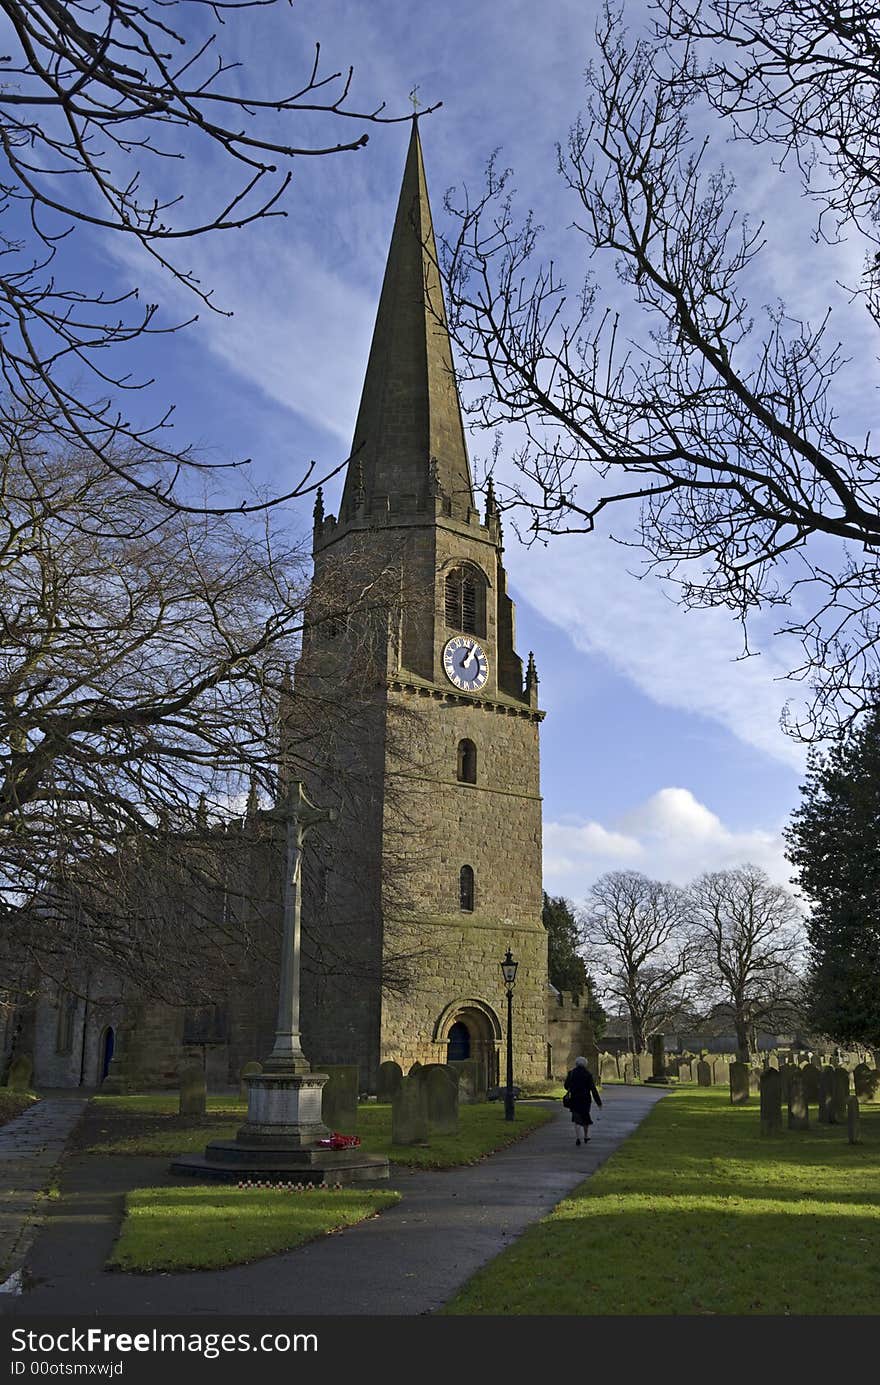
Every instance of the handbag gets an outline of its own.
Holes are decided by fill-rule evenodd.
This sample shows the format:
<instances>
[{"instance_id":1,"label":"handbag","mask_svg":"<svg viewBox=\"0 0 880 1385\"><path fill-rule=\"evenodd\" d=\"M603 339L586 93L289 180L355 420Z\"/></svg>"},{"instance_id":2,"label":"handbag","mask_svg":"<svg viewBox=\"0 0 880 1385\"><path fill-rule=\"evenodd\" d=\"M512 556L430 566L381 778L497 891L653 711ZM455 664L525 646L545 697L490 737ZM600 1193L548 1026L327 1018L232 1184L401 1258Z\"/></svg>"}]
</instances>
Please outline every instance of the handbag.
<instances>
[{"instance_id":1,"label":"handbag","mask_svg":"<svg viewBox=\"0 0 880 1385\"><path fill-rule=\"evenodd\" d=\"M566 1092L562 1099L562 1103L564 1107L570 1109L572 1104L571 1095L569 1092Z\"/></svg>"}]
</instances>

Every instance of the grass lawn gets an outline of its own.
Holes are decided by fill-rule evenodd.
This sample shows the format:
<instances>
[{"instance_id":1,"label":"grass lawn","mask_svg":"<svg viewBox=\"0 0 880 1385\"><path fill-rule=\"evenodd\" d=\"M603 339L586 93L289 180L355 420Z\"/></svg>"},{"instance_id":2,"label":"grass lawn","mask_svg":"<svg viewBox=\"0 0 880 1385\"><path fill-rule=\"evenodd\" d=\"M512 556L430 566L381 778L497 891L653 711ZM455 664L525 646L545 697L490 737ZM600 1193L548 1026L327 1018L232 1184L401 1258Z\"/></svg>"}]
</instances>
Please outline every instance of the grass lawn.
<instances>
[{"instance_id":1,"label":"grass lawn","mask_svg":"<svg viewBox=\"0 0 880 1385\"><path fill-rule=\"evenodd\" d=\"M182 1187L141 1188L130 1192L126 1199L126 1212L118 1240L106 1265L110 1268L141 1272L223 1268L278 1254L315 1238L371 1217L399 1200L399 1194L390 1190L309 1188L298 1190L199 1185Z\"/></svg>"},{"instance_id":2,"label":"grass lawn","mask_svg":"<svg viewBox=\"0 0 880 1385\"><path fill-rule=\"evenodd\" d=\"M493 1315L809 1314L822 1315L880 1314L880 1108L862 1106L862 1143L850 1146L845 1127L813 1124L809 1130L761 1138L756 1097L746 1106L731 1107L726 1088L681 1088L656 1105L640 1127L598 1172L469 1282L444 1309L446 1313Z\"/></svg>"},{"instance_id":3,"label":"grass lawn","mask_svg":"<svg viewBox=\"0 0 880 1385\"><path fill-rule=\"evenodd\" d=\"M208 1140L230 1138L244 1119L246 1102L235 1097L209 1097L207 1117L201 1121L177 1116L177 1094L161 1094L96 1097L91 1104L91 1118L85 1129L84 1152L106 1154L169 1155L201 1151ZM514 1122L505 1122L502 1102L461 1106L458 1134L433 1137L429 1146L396 1146L391 1143L391 1107L372 1103L359 1106L357 1132L366 1151L383 1154L397 1164L426 1168L442 1168L471 1163L521 1138L554 1116L555 1108L529 1103L518 1103Z\"/></svg>"},{"instance_id":4,"label":"grass lawn","mask_svg":"<svg viewBox=\"0 0 880 1385\"><path fill-rule=\"evenodd\" d=\"M39 1099L34 1093L18 1091L0 1087L0 1126L1 1126L16 1118L26 1110Z\"/></svg>"}]
</instances>

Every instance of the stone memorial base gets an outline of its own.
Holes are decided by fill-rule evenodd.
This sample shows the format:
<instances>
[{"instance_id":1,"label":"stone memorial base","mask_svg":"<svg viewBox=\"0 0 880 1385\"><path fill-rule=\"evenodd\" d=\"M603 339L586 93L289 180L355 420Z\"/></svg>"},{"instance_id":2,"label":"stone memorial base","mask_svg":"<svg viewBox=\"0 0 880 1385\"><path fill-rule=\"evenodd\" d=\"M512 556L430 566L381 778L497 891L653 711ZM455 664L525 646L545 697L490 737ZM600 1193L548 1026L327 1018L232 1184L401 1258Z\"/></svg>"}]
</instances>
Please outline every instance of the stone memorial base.
<instances>
[{"instance_id":1,"label":"stone memorial base","mask_svg":"<svg viewBox=\"0 0 880 1385\"><path fill-rule=\"evenodd\" d=\"M671 1085L670 1077L664 1076L653 1076L653 1075L644 1079L644 1084L659 1085Z\"/></svg>"},{"instance_id":2,"label":"stone memorial base","mask_svg":"<svg viewBox=\"0 0 880 1385\"><path fill-rule=\"evenodd\" d=\"M335 1151L318 1143L332 1134L321 1120L321 1090L328 1079L325 1073L280 1074L264 1073L245 1078L248 1088L248 1116L234 1139L213 1141L206 1146L204 1155L181 1155L172 1162L170 1172L218 1181L235 1182L265 1179L329 1186L387 1179L390 1171L387 1157L366 1153L357 1147Z\"/></svg>"}]
</instances>

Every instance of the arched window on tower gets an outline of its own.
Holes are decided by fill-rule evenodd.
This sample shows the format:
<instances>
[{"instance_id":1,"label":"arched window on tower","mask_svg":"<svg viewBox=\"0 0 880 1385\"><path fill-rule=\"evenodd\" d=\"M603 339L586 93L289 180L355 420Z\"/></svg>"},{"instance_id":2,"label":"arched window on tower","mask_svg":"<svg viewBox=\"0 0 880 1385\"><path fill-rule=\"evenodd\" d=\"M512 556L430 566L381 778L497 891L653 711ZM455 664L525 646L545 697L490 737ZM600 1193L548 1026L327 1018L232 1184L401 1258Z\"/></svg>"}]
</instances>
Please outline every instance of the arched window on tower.
<instances>
[{"instance_id":1,"label":"arched window on tower","mask_svg":"<svg viewBox=\"0 0 880 1385\"><path fill-rule=\"evenodd\" d=\"M445 616L447 625L459 631L484 637L486 632L486 589L485 580L475 569L467 567L456 567L447 574L445 581Z\"/></svg>"},{"instance_id":2,"label":"arched window on tower","mask_svg":"<svg viewBox=\"0 0 880 1385\"><path fill-rule=\"evenodd\" d=\"M464 912L474 912L474 871L470 865L463 865L460 872L460 909Z\"/></svg>"},{"instance_id":3,"label":"arched window on tower","mask_svg":"<svg viewBox=\"0 0 880 1385\"><path fill-rule=\"evenodd\" d=\"M463 739L458 743L457 760L457 778L460 783L477 784L477 748L471 739Z\"/></svg>"}]
</instances>

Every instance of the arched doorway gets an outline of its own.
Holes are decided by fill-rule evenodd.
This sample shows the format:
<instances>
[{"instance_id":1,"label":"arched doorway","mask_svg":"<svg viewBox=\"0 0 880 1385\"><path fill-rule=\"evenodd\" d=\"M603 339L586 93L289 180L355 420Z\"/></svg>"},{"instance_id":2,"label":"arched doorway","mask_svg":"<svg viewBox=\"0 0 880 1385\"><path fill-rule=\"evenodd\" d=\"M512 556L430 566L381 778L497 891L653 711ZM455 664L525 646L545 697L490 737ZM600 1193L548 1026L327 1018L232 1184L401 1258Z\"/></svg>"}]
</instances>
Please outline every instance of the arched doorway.
<instances>
[{"instance_id":1,"label":"arched doorway","mask_svg":"<svg viewBox=\"0 0 880 1385\"><path fill-rule=\"evenodd\" d=\"M99 1085L107 1077L115 1047L115 1035L113 1027L109 1026L104 1030L101 1040L99 1054Z\"/></svg>"},{"instance_id":2,"label":"arched doorway","mask_svg":"<svg viewBox=\"0 0 880 1385\"><path fill-rule=\"evenodd\" d=\"M497 1016L489 1004L477 998L463 998L449 1004L440 1015L436 1023L433 1037L436 1042L446 1045L446 1061L474 1060L478 1065L479 1079L486 1088L497 1084L499 1075L499 1048L502 1030Z\"/></svg>"}]
</instances>

